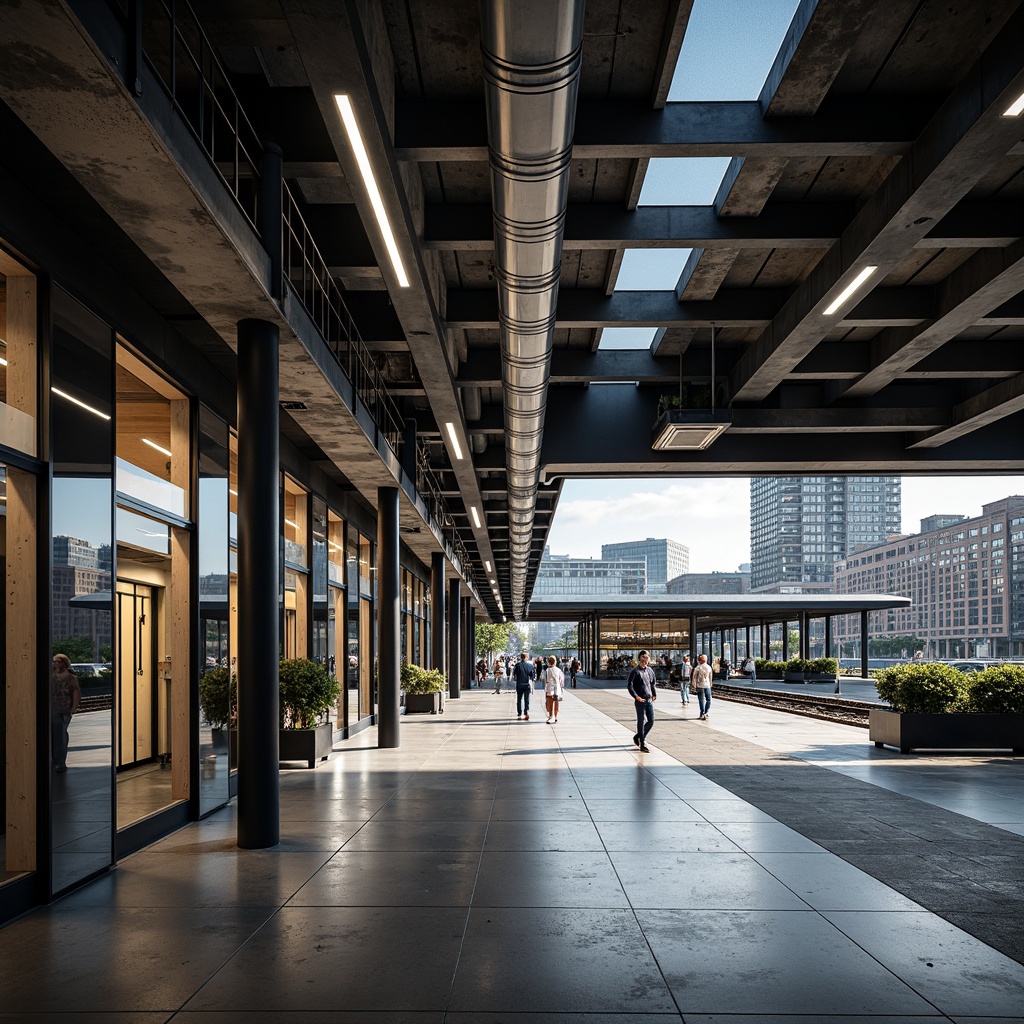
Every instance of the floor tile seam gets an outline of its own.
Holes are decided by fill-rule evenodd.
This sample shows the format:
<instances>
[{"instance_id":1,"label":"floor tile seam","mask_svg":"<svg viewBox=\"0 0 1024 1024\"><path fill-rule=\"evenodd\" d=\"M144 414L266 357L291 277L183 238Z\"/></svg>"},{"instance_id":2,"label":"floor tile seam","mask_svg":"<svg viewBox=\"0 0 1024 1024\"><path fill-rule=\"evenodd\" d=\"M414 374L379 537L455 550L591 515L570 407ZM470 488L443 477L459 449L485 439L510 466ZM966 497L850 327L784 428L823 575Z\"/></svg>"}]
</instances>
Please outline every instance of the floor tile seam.
<instances>
[{"instance_id":1,"label":"floor tile seam","mask_svg":"<svg viewBox=\"0 0 1024 1024\"><path fill-rule=\"evenodd\" d=\"M883 870L882 866L873 860L867 865L858 864L843 855L845 851L835 845L835 841L819 835L808 834L808 830L801 828L799 823L783 820L772 815L778 822L792 828L800 834L846 862L870 875L878 881L922 906L927 911L958 927L947 915L953 912L950 909L938 906L932 893L924 894L924 899L920 892L915 893L912 885L907 885L911 880L900 877L895 873ZM1013 953L997 944L1000 936L993 935L991 929L979 928L968 932L981 941L1007 955L1013 957ZM690 761L685 761L680 757L665 749L668 754L697 771L705 777L716 782L733 793L727 779L720 779L716 777L716 773L707 771L707 765L703 771L700 766ZM628 724L624 717L612 714L608 716L619 721L621 725L628 728ZM898 850L894 844L894 851L892 855L903 859L907 856L905 852ZM750 803L759 809L765 810L758 800L745 798ZM875 786L871 787L888 795L901 796ZM968 822L973 820L961 815L955 815L958 819L962 818ZM908 801L916 798L903 797ZM952 815L957 812L944 812ZM750 794L752 798L759 794ZM603 711L597 702L594 703ZM806 765L812 768L818 766ZM773 814L766 810L763 812ZM963 878L962 873L958 877ZM750 746L756 747L755 743Z\"/></svg>"}]
</instances>

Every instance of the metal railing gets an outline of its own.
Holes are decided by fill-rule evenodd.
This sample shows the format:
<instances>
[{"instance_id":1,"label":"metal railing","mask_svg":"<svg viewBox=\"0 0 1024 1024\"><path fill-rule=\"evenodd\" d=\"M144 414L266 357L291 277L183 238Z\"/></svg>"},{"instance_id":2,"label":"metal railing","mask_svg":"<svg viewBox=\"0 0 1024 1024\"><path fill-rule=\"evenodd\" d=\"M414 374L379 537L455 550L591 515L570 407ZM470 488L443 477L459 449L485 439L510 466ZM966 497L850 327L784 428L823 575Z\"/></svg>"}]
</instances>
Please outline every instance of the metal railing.
<instances>
[{"instance_id":1,"label":"metal railing","mask_svg":"<svg viewBox=\"0 0 1024 1024\"><path fill-rule=\"evenodd\" d=\"M253 227L258 229L260 174L263 144L248 119L223 67L218 60L190 5L182 0L147 0L142 5L142 46L145 59L164 86L176 110L189 127L238 205Z\"/></svg>"},{"instance_id":2,"label":"metal railing","mask_svg":"<svg viewBox=\"0 0 1024 1024\"><path fill-rule=\"evenodd\" d=\"M144 58L164 87L181 119L186 123L253 229L260 234L261 171L264 148L188 0L143 0L142 45ZM354 321L287 183L282 180L281 273L353 385L355 390L389 447L400 461L405 440L404 419ZM465 580L474 585L469 553L456 528L423 441L417 441L415 486L444 537L448 539Z\"/></svg>"}]
</instances>

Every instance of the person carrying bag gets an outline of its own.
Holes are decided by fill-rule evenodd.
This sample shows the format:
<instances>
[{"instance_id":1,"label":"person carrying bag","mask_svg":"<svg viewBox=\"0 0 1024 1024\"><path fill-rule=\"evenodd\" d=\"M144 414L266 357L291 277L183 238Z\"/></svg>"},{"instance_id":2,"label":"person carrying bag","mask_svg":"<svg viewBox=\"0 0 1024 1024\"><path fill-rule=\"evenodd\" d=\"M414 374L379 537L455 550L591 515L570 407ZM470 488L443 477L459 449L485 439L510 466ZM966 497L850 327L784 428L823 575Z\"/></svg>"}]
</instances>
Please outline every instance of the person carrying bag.
<instances>
[{"instance_id":1,"label":"person carrying bag","mask_svg":"<svg viewBox=\"0 0 1024 1024\"><path fill-rule=\"evenodd\" d=\"M547 665L544 676L545 682L545 698L548 715L547 724L557 723L559 706L563 697L564 675L557 666L555 656L548 656Z\"/></svg>"}]
</instances>

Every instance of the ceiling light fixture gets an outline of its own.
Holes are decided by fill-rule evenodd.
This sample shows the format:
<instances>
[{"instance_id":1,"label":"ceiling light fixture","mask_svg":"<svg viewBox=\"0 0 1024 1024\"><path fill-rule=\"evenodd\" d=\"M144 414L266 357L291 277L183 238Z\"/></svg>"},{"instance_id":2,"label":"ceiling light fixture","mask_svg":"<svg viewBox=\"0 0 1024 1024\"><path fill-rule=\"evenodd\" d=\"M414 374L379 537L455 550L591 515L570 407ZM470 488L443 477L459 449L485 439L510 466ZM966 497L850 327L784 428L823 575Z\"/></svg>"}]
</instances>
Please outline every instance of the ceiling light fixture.
<instances>
[{"instance_id":1,"label":"ceiling light fixture","mask_svg":"<svg viewBox=\"0 0 1024 1024\"><path fill-rule=\"evenodd\" d=\"M285 523L295 529L300 529L297 523L289 519L285 518Z\"/></svg>"},{"instance_id":2,"label":"ceiling light fixture","mask_svg":"<svg viewBox=\"0 0 1024 1024\"><path fill-rule=\"evenodd\" d=\"M51 386L51 392L69 401L83 409L104 420L110 421L111 416L87 404L67 393L55 387Z\"/></svg>"},{"instance_id":3,"label":"ceiling light fixture","mask_svg":"<svg viewBox=\"0 0 1024 1024\"><path fill-rule=\"evenodd\" d=\"M1020 115L1024 110L1024 92L1003 112L1003 117L1015 117Z\"/></svg>"},{"instance_id":4,"label":"ceiling light fixture","mask_svg":"<svg viewBox=\"0 0 1024 1024\"><path fill-rule=\"evenodd\" d=\"M163 454L169 458L173 457L171 451L151 440L146 438L141 438L142 442L157 451Z\"/></svg>"},{"instance_id":5,"label":"ceiling light fixture","mask_svg":"<svg viewBox=\"0 0 1024 1024\"><path fill-rule=\"evenodd\" d=\"M455 426L453 422L446 422L446 428L449 435L454 452L457 460L461 461L463 458L463 453L458 438Z\"/></svg>"},{"instance_id":6,"label":"ceiling light fixture","mask_svg":"<svg viewBox=\"0 0 1024 1024\"><path fill-rule=\"evenodd\" d=\"M490 561L486 560L485 561L485 567L487 572L490 573L492 572L492 569Z\"/></svg>"},{"instance_id":7,"label":"ceiling light fixture","mask_svg":"<svg viewBox=\"0 0 1024 1024\"><path fill-rule=\"evenodd\" d=\"M384 205L358 126L350 98L343 94L335 94L335 99L341 117L366 190L400 287L404 288L409 287L409 280Z\"/></svg>"},{"instance_id":8,"label":"ceiling light fixture","mask_svg":"<svg viewBox=\"0 0 1024 1024\"><path fill-rule=\"evenodd\" d=\"M471 506L470 509L474 524L477 529L481 529L481 521L479 513L476 506Z\"/></svg>"},{"instance_id":9,"label":"ceiling light fixture","mask_svg":"<svg viewBox=\"0 0 1024 1024\"><path fill-rule=\"evenodd\" d=\"M869 277L877 271L878 266L866 266L857 275L843 290L839 295L824 311L824 315L831 316L867 281Z\"/></svg>"}]
</instances>

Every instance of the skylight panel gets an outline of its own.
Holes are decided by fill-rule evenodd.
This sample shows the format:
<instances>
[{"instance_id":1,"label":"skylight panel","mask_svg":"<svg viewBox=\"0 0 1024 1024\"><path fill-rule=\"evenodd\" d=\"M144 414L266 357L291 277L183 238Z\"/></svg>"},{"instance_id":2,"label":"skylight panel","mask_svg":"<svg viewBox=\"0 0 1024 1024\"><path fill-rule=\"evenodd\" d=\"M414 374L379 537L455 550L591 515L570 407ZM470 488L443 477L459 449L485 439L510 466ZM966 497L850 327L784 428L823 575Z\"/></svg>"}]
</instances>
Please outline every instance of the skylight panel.
<instances>
[{"instance_id":1,"label":"skylight panel","mask_svg":"<svg viewBox=\"0 0 1024 1024\"><path fill-rule=\"evenodd\" d=\"M639 206L709 206L713 204L719 187L731 161L729 157L683 157L679 158L652 158L648 165L639 199Z\"/></svg>"},{"instance_id":2,"label":"skylight panel","mask_svg":"<svg viewBox=\"0 0 1024 1024\"><path fill-rule=\"evenodd\" d=\"M757 99L793 19L800 0L699 0L694 1L668 97L668 101L736 101Z\"/></svg>"},{"instance_id":3,"label":"skylight panel","mask_svg":"<svg viewBox=\"0 0 1024 1024\"><path fill-rule=\"evenodd\" d=\"M618 276L615 285L615 291L659 291L674 290L692 249L688 248L676 249L627 249L624 253Z\"/></svg>"},{"instance_id":4,"label":"skylight panel","mask_svg":"<svg viewBox=\"0 0 1024 1024\"><path fill-rule=\"evenodd\" d=\"M629 328L613 327L604 329L598 346L599 350L647 350L651 347L658 328Z\"/></svg>"}]
</instances>

